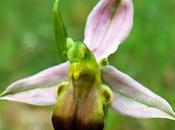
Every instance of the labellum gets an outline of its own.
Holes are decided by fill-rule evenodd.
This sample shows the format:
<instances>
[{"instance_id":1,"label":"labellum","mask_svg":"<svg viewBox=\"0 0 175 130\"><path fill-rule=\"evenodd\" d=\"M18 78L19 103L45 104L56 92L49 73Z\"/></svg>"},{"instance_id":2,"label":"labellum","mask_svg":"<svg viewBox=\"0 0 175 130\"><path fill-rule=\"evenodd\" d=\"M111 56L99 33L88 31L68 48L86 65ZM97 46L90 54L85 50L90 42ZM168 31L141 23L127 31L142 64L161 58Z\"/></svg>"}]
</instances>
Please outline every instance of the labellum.
<instances>
[{"instance_id":1,"label":"labellum","mask_svg":"<svg viewBox=\"0 0 175 130\"><path fill-rule=\"evenodd\" d=\"M101 84L101 79L100 68L96 61L94 56L83 43L79 42L75 42L75 44L71 46L68 52L69 61L71 62L71 66L69 70L69 74L68 81L60 85L57 94L57 102L54 108L52 118L53 125L56 130L103 130L105 123L105 115L111 103L112 93L108 87ZM77 49L80 53L77 53Z\"/></svg>"}]
</instances>

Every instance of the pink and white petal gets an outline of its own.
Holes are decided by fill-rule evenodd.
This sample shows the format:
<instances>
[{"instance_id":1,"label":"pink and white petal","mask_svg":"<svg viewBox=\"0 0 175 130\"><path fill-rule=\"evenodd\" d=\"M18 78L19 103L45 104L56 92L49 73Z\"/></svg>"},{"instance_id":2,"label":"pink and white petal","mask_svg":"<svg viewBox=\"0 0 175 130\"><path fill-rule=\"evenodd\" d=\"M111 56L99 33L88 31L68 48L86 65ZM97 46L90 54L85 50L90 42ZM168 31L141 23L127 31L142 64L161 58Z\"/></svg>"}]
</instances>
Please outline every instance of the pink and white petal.
<instances>
[{"instance_id":1,"label":"pink and white petal","mask_svg":"<svg viewBox=\"0 0 175 130\"><path fill-rule=\"evenodd\" d=\"M167 101L156 94L152 92L152 91L145 87L141 84L136 81L129 76L116 69L115 67L109 65L103 68L102 69L102 77L105 82L110 86L112 87L114 91L115 91L121 95L134 101L149 107L153 108L158 109L163 112L174 117L175 117L174 113L171 107ZM117 102L117 99L116 100ZM115 102L114 103L115 105Z\"/></svg>"},{"instance_id":2,"label":"pink and white petal","mask_svg":"<svg viewBox=\"0 0 175 130\"><path fill-rule=\"evenodd\" d=\"M96 7L93 10L88 17L86 25L85 33L85 37L84 41L88 48L95 53L98 59L107 58L108 56L116 51L120 43L122 43L128 35L132 27L133 23L133 5L132 0L100 0Z\"/></svg>"},{"instance_id":3,"label":"pink and white petal","mask_svg":"<svg viewBox=\"0 0 175 130\"><path fill-rule=\"evenodd\" d=\"M58 86L53 86L55 87L43 88L38 88L30 90L24 91L17 93L8 94L2 97L0 97L0 100L4 100L13 101L17 102L22 103L33 105L40 106L51 106L55 104L56 102L57 92Z\"/></svg>"},{"instance_id":4,"label":"pink and white petal","mask_svg":"<svg viewBox=\"0 0 175 130\"><path fill-rule=\"evenodd\" d=\"M47 97L47 95L50 95L54 93L51 93L55 88L57 86L61 83L68 80L68 74L69 66L70 66L68 62L66 62L59 65L54 66L40 72L34 75L17 81L13 83L8 87L6 89L1 95L0 99L7 99L12 100L13 96L14 98L13 100L18 102L25 100L25 96L27 96L27 92L28 93L30 98L29 99L27 102L30 104L32 104L36 105L36 103L35 102L44 101L49 102L46 100L51 99L53 99L53 97L51 98L48 97L48 99L41 99L39 98ZM36 97L36 99L40 99L40 100L33 102L29 102L32 101L33 101L34 97ZM50 91L45 91L48 89ZM23 97L24 97L23 100L22 97ZM50 101L53 102L53 100ZM52 95L54 96L56 95ZM42 104L44 104L43 102ZM43 92L45 93L42 93ZM42 97L39 97L40 96ZM21 97L21 100L20 98ZM31 99L33 100L30 100Z\"/></svg>"},{"instance_id":5,"label":"pink and white petal","mask_svg":"<svg viewBox=\"0 0 175 130\"><path fill-rule=\"evenodd\" d=\"M148 105L143 104L132 99L122 95L116 93L115 95L114 93L113 99L112 108L116 111L124 115L133 117L138 118L164 118L168 119L175 120L175 116L172 115L158 109L154 107L152 107Z\"/></svg>"}]
</instances>

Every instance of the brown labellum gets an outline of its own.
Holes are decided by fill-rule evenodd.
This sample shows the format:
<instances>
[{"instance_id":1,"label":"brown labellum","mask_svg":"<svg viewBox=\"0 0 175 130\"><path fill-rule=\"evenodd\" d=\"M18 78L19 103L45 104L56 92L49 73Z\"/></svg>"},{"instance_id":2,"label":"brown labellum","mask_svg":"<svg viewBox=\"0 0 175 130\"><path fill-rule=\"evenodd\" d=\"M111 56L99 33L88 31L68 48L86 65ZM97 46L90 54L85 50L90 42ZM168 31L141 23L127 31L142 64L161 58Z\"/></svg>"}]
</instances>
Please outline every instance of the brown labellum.
<instances>
[{"instance_id":1,"label":"brown labellum","mask_svg":"<svg viewBox=\"0 0 175 130\"><path fill-rule=\"evenodd\" d=\"M74 79L72 83L66 83L60 86L58 90L58 102L55 107L53 113L52 118L52 122L55 130L103 130L105 123L105 114L104 114L107 109L106 105L108 100L111 96L106 95L104 91L103 87L94 87L95 84L92 84L89 82L84 82L83 84L83 80L86 79L86 81L88 81L88 79L84 74L83 76L77 80ZM91 81L93 81L92 78Z\"/></svg>"}]
</instances>

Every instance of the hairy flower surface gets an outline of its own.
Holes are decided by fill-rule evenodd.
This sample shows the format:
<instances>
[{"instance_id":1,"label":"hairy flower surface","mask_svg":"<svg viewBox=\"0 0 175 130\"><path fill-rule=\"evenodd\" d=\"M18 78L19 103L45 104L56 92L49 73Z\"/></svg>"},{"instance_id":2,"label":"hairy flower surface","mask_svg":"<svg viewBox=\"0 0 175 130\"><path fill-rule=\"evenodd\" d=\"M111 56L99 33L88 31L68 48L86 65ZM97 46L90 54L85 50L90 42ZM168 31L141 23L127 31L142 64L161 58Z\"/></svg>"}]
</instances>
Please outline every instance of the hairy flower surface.
<instances>
[{"instance_id":1,"label":"hairy flower surface","mask_svg":"<svg viewBox=\"0 0 175 130\"><path fill-rule=\"evenodd\" d=\"M54 106L52 117L53 125L55 129L66 130L102 130L105 124L105 120L106 112L109 107L122 114L138 118L165 118L175 120L175 115L171 107L168 102L139 83L129 76L120 71L111 65L108 64L107 58L116 51L118 47L125 39L128 35L133 25L133 5L132 0L100 0L88 17L83 42L78 41L74 41L70 38L68 38L59 9L59 0L56 0L53 10L54 14L55 28L55 33L57 41L59 45L59 52L65 62L61 64L49 68L34 75L17 81L8 86L4 92L1 95L0 99L20 102L38 106ZM65 61L66 58L69 61Z\"/></svg>"}]
</instances>

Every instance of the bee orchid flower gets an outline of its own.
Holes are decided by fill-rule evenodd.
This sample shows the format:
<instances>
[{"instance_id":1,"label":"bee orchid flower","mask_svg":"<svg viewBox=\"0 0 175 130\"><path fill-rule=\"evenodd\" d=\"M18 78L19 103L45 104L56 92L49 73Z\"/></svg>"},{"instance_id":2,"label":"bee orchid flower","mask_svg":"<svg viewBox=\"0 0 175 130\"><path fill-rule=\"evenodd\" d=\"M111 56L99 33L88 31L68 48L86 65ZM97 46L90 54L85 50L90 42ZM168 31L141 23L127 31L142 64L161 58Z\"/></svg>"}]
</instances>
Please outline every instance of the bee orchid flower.
<instances>
[{"instance_id":1,"label":"bee orchid flower","mask_svg":"<svg viewBox=\"0 0 175 130\"><path fill-rule=\"evenodd\" d=\"M74 129L79 130L103 130L105 123L106 112L110 107L115 111L125 115L137 118L165 118L175 120L175 115L171 107L168 102L126 74L120 71L116 68L108 63L107 58L116 51L118 47L126 38L131 30L133 23L133 14L134 12L132 0L100 0L88 17L87 20L84 37L84 41L74 41L70 38L68 38L60 12L59 7L59 0L56 0L53 10L54 13L55 29L56 38L59 45L59 51L64 62L58 65L49 68L29 77L17 81L8 86L4 92L1 95L0 99L19 102L39 106L54 106L52 116L52 122L55 130L70 130Z\"/></svg>"}]
</instances>

